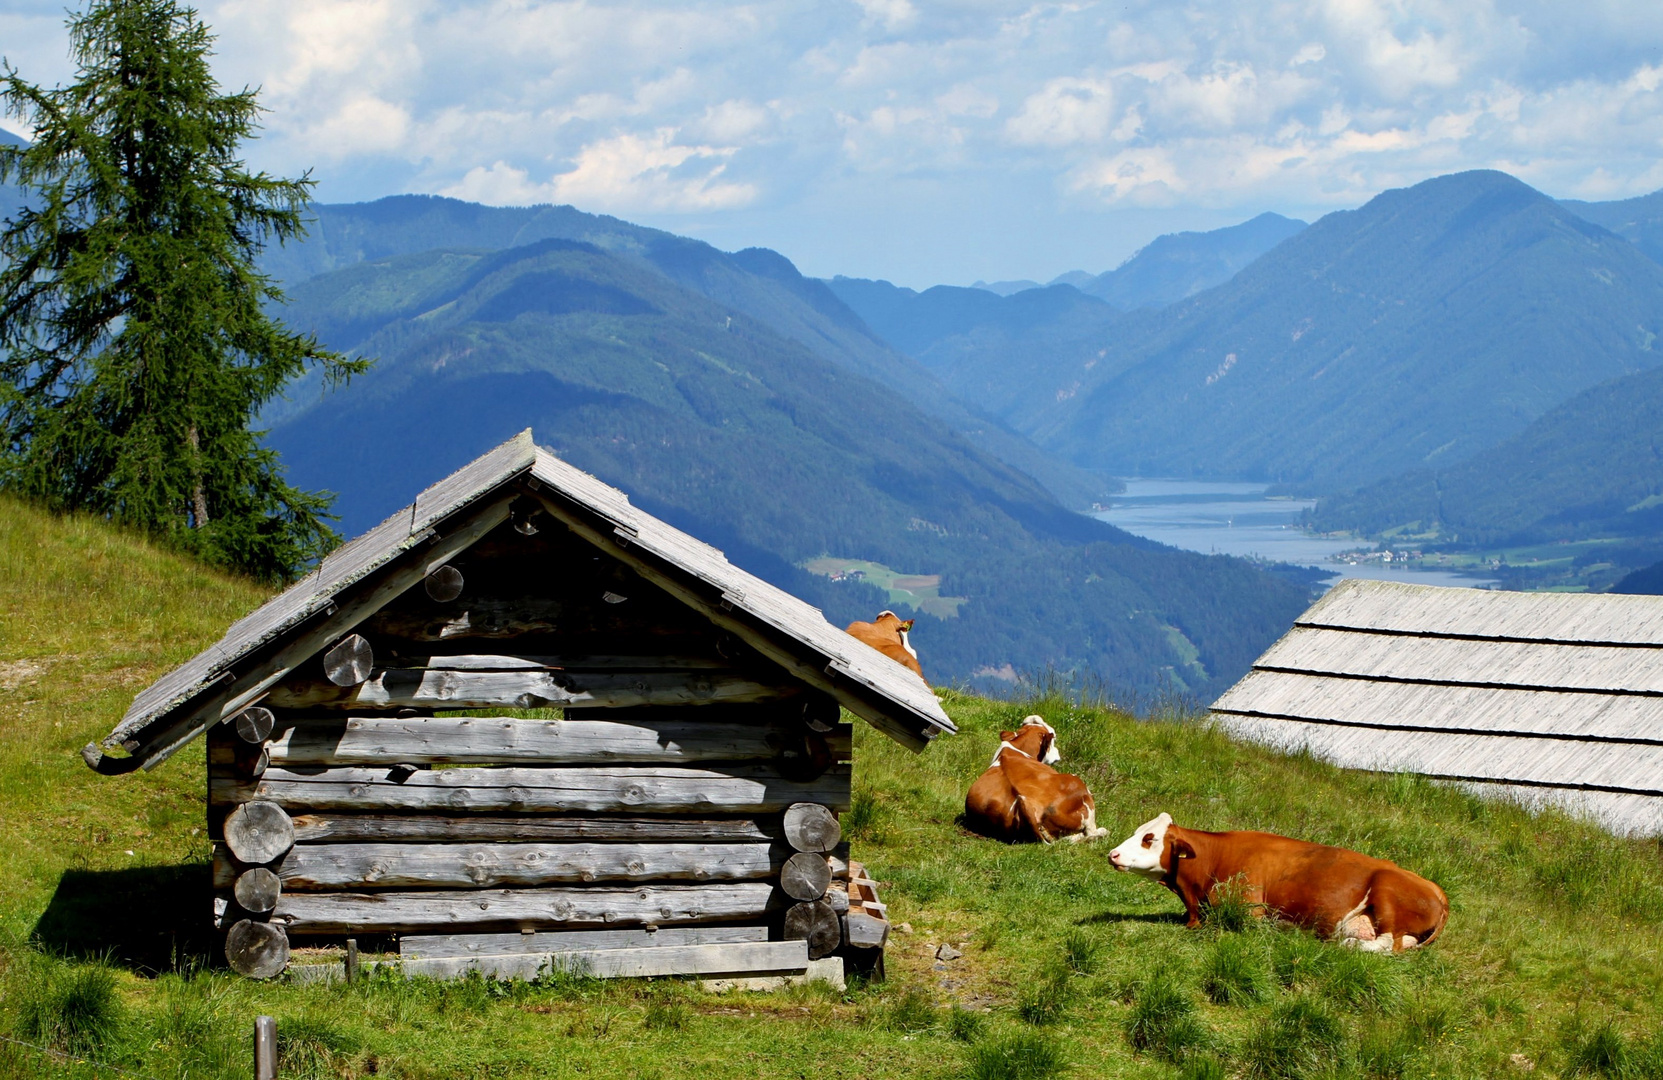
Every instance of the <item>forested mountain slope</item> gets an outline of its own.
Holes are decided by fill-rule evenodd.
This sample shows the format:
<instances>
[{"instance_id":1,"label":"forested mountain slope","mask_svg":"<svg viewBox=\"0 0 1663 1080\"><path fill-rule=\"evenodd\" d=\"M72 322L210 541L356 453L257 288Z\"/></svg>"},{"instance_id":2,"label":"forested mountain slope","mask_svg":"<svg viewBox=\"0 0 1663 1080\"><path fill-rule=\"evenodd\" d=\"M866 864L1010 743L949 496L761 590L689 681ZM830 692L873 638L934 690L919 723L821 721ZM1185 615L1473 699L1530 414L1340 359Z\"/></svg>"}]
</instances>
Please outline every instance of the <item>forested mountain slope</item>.
<instances>
[{"instance_id":1,"label":"forested mountain slope","mask_svg":"<svg viewBox=\"0 0 1663 1080\"><path fill-rule=\"evenodd\" d=\"M1474 171L1382 194L1358 210L1331 214L1278 245L1224 285L1157 313L1141 324L1119 322L1064 349L1061 345L1001 367L937 366L943 382L1079 464L1127 475L1196 475L1266 479L1328 491L1465 458L1522 431L1533 419L1586 388L1663 361L1663 269L1629 243L1503 173Z\"/></svg>"},{"instance_id":2,"label":"forested mountain slope","mask_svg":"<svg viewBox=\"0 0 1663 1080\"><path fill-rule=\"evenodd\" d=\"M1636 538L1663 549L1663 367L1600 384L1541 416L1516 437L1447 470L1419 470L1357 490L1320 500L1311 515L1312 525L1321 530L1349 530L1370 536L1398 530L1433 539L1478 544L1536 543L1596 536Z\"/></svg>"},{"instance_id":3,"label":"forested mountain slope","mask_svg":"<svg viewBox=\"0 0 1663 1080\"><path fill-rule=\"evenodd\" d=\"M1605 202L1562 201L1561 205L1587 220L1594 222L1627 239L1653 260L1663 263L1663 189L1647 195L1629 199Z\"/></svg>"},{"instance_id":4,"label":"forested mountain slope","mask_svg":"<svg viewBox=\"0 0 1663 1080\"><path fill-rule=\"evenodd\" d=\"M796 565L821 555L870 560L909 574L941 574L940 594L968 598L955 619L924 618L914 636L933 678L952 681L1006 665L1094 672L1118 685L1153 690L1168 682L1205 697L1231 682L1305 605L1304 591L1238 562L1160 549L1065 509L1036 481L991 457L884 387L818 355L741 312L676 284L642 260L579 241L550 239L498 252L438 250L359 264L293 286L289 317L331 344L381 358L373 374L285 419L269 436L299 485L336 489L351 532L404 503L424 485L524 426L575 464L626 490L644 508L725 549L735 562L820 604L839 624L892 603L869 585L810 576Z\"/></svg>"},{"instance_id":5,"label":"forested mountain slope","mask_svg":"<svg viewBox=\"0 0 1663 1080\"><path fill-rule=\"evenodd\" d=\"M1082 291L1124 309L1165 307L1223 283L1284 240L1307 227L1303 221L1267 212L1239 225L1203 232L1184 232L1162 235L1137 252L1119 267L1088 280L1071 282Z\"/></svg>"},{"instance_id":6,"label":"forested mountain slope","mask_svg":"<svg viewBox=\"0 0 1663 1080\"><path fill-rule=\"evenodd\" d=\"M269 251L265 268L284 281L288 290L319 274L393 256L443 249L499 250L551 239L580 241L639 264L686 288L742 313L838 365L883 384L994 455L1036 477L1070 505L1083 507L1115 485L1036 449L1029 441L967 408L926 369L883 342L821 282L803 277L787 258L764 248L725 253L703 242L564 206L488 207L440 197L404 195L362 204L314 206L315 221L305 242Z\"/></svg>"}]
</instances>

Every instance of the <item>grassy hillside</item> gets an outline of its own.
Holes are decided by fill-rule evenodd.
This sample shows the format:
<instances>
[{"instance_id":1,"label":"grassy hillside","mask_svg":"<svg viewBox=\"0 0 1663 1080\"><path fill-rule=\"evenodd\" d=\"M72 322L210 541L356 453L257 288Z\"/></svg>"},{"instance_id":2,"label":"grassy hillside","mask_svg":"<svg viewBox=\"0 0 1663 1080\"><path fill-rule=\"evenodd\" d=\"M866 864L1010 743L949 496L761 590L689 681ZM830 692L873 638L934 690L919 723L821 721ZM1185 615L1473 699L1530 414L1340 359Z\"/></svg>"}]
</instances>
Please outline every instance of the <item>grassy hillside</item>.
<instances>
[{"instance_id":1,"label":"grassy hillside","mask_svg":"<svg viewBox=\"0 0 1663 1080\"><path fill-rule=\"evenodd\" d=\"M1042 699L1007 706L949 693L943 703L964 731L917 757L858 727L855 807L844 819L856 853L879 878L893 919L911 927L891 940L886 984L762 994L709 995L677 982L598 984L571 977L534 984L372 982L327 988L250 983L215 967L202 928L208 916L200 743L152 773L101 779L80 764L75 748L108 731L136 689L211 641L261 594L247 584L213 575L86 521L60 521L8 502L0 508L0 1036L72 1055L63 1060L15 1042L0 1042L0 1076L113 1076L87 1058L158 1078L245 1078L253 1016L278 1017L284 1077L839 1077L887 1078L1458 1077L1521 1075L1524 1060L1540 1075L1663 1077L1663 874L1655 842L1621 842L1559 817L1538 818L1403 777L1369 777L1233 744L1193 722L1138 722L1107 708ZM1108 870L1105 846L1009 847L966 834L956 823L964 789L990 756L996 733L1032 708L1058 724L1066 766L1087 777L1115 840L1161 809L1196 827L1259 827L1356 846L1431 876L1449 891L1455 912L1442 941L1396 961L1342 950L1223 911L1206 930L1183 929L1177 902L1157 887ZM935 960L942 943L963 950L959 959Z\"/></svg>"},{"instance_id":2,"label":"grassy hillside","mask_svg":"<svg viewBox=\"0 0 1663 1080\"><path fill-rule=\"evenodd\" d=\"M1323 531L1345 530L1427 548L1463 550L1604 540L1566 570L1599 588L1663 555L1663 369L1655 369L1604 383L1547 412L1516 437L1457 466L1441 471L1420 470L1320 501L1308 517L1313 527Z\"/></svg>"},{"instance_id":3,"label":"grassy hillside","mask_svg":"<svg viewBox=\"0 0 1663 1080\"><path fill-rule=\"evenodd\" d=\"M381 358L373 374L274 427L269 442L282 453L294 483L337 491L349 536L403 505L425 486L526 426L576 465L627 491L645 508L724 550L740 565L812 600L840 625L881 611L891 600L869 585L813 577L798 566L821 556L879 562L904 575L944 575L945 595L969 598L953 619L928 617L918 636L932 644L936 677L965 680L981 669L1063 667L1151 690L1168 681L1203 697L1223 690L1306 603L1303 591L1237 562L1161 549L1066 509L1043 487L889 391L697 292L679 287L645 266L581 242L548 240L499 252L429 252L357 265L296 287L292 311L333 345Z\"/></svg>"}]
</instances>

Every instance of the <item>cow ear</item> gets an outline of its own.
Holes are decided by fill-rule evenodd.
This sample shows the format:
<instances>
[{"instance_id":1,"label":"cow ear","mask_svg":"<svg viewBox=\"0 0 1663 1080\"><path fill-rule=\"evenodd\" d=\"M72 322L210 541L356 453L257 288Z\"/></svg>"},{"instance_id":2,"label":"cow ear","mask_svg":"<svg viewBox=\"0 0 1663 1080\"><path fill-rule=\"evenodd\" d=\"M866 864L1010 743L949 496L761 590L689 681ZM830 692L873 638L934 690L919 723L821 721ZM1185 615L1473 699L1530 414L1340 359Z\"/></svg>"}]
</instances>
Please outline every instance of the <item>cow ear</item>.
<instances>
[{"instance_id":1,"label":"cow ear","mask_svg":"<svg viewBox=\"0 0 1663 1080\"><path fill-rule=\"evenodd\" d=\"M1016 737L1016 733L1011 731L1000 731L1000 738L1001 742L1010 742Z\"/></svg>"},{"instance_id":2,"label":"cow ear","mask_svg":"<svg viewBox=\"0 0 1663 1080\"><path fill-rule=\"evenodd\" d=\"M1180 837L1174 837L1169 834L1166 841L1171 848L1174 860L1188 858L1192 859L1196 857L1195 851L1189 843Z\"/></svg>"},{"instance_id":3,"label":"cow ear","mask_svg":"<svg viewBox=\"0 0 1663 1080\"><path fill-rule=\"evenodd\" d=\"M1039 753L1037 757L1042 760L1050 750L1054 742L1055 736L1053 732L1047 731L1042 736L1042 740Z\"/></svg>"}]
</instances>

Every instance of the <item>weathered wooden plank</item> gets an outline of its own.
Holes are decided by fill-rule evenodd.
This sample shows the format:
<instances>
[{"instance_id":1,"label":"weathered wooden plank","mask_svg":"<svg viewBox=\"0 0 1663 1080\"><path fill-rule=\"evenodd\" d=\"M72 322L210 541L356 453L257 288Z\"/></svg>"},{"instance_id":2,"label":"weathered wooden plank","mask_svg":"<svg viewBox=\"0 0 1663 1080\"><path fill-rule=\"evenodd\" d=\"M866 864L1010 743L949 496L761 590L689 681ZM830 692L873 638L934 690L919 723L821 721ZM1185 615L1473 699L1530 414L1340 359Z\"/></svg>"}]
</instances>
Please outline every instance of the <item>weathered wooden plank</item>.
<instances>
[{"instance_id":1,"label":"weathered wooden plank","mask_svg":"<svg viewBox=\"0 0 1663 1080\"><path fill-rule=\"evenodd\" d=\"M400 708L466 709L473 708L562 708L655 706L776 701L796 694L796 687L781 684L768 685L734 673L698 672L578 672L522 671L494 672L412 669L386 669L354 687L339 687L325 680L291 679L273 689L265 704L285 708L353 709Z\"/></svg>"},{"instance_id":2,"label":"weathered wooden plank","mask_svg":"<svg viewBox=\"0 0 1663 1080\"><path fill-rule=\"evenodd\" d=\"M785 898L768 882L741 882L710 885L501 889L466 891L393 891L374 893L284 893L271 918L287 926L290 934L335 934L379 932L432 932L437 928L510 926L520 928L661 926L704 923L724 923L760 919Z\"/></svg>"},{"instance_id":3,"label":"weathered wooden plank","mask_svg":"<svg viewBox=\"0 0 1663 1080\"><path fill-rule=\"evenodd\" d=\"M715 881L768 879L779 873L790 850L765 843L716 844L712 843L647 844L610 843L360 844L332 843L294 847L272 866L284 891L321 891L368 888L471 888L607 881ZM216 888L238 881L241 868L226 849L216 848L212 867Z\"/></svg>"},{"instance_id":4,"label":"weathered wooden plank","mask_svg":"<svg viewBox=\"0 0 1663 1080\"><path fill-rule=\"evenodd\" d=\"M717 657L662 655L607 655L575 653L563 655L498 655L476 654L437 655L404 659L390 666L434 670L481 671L544 670L561 671L632 671L655 672L720 671L732 669L732 664Z\"/></svg>"},{"instance_id":5,"label":"weathered wooden plank","mask_svg":"<svg viewBox=\"0 0 1663 1080\"><path fill-rule=\"evenodd\" d=\"M474 971L499 979L519 978L530 979L558 968L602 978L773 973L800 974L808 968L809 952L806 941L762 942L583 950L545 954L451 957L377 962L376 967L391 968L411 977L452 978Z\"/></svg>"},{"instance_id":6,"label":"weathered wooden plank","mask_svg":"<svg viewBox=\"0 0 1663 1080\"><path fill-rule=\"evenodd\" d=\"M779 817L690 818L681 816L624 817L618 816L478 816L312 813L293 817L296 843L364 841L494 841L669 841L736 842L751 840L775 840L784 835Z\"/></svg>"},{"instance_id":7,"label":"weathered wooden plank","mask_svg":"<svg viewBox=\"0 0 1663 1080\"><path fill-rule=\"evenodd\" d=\"M890 924L884 919L859 911L851 910L843 918L843 935L850 947L863 948L880 948L885 945Z\"/></svg>"},{"instance_id":8,"label":"weathered wooden plank","mask_svg":"<svg viewBox=\"0 0 1663 1080\"><path fill-rule=\"evenodd\" d=\"M1468 589L1360 579L1342 580L1298 620L1299 624L1372 630L1391 633L1644 646L1655 649L1663 640L1663 609L1651 597L1614 594L1579 594Z\"/></svg>"},{"instance_id":9,"label":"weathered wooden plank","mask_svg":"<svg viewBox=\"0 0 1663 1080\"><path fill-rule=\"evenodd\" d=\"M665 710L661 718L638 714L627 719L590 719L542 720L505 717L349 717L281 721L269 746L269 765L365 765L407 763L539 764L631 763L767 760L802 746L802 732L792 722L756 723L726 721L718 714L709 722L696 718L704 709ZM851 730L845 726L825 737L834 756L849 756ZM237 760L235 746L223 743L209 747L210 764L229 765Z\"/></svg>"},{"instance_id":10,"label":"weathered wooden plank","mask_svg":"<svg viewBox=\"0 0 1663 1080\"><path fill-rule=\"evenodd\" d=\"M849 803L849 766L836 765L815 780L783 780L769 764L738 764L719 769L614 766L533 768L529 767L465 768L408 772L400 769L332 768L309 773L273 768L256 780L210 778L210 804L224 805L262 799L283 807L319 810L428 810L483 811L760 813L782 811L794 802L816 802L844 810Z\"/></svg>"},{"instance_id":11,"label":"weathered wooden plank","mask_svg":"<svg viewBox=\"0 0 1663 1080\"><path fill-rule=\"evenodd\" d=\"M594 632L613 633L626 632L631 636L670 639L686 635L686 626L665 625L629 612L599 611L557 598L521 595L464 597L460 603L437 609L423 606L411 610L399 604L382 611L366 624L365 632L415 645L463 641L496 641L560 635L584 636Z\"/></svg>"},{"instance_id":12,"label":"weathered wooden plank","mask_svg":"<svg viewBox=\"0 0 1663 1080\"><path fill-rule=\"evenodd\" d=\"M1254 669L1352 677L1358 679L1405 680L1455 685L1663 695L1663 649L1641 649L1619 646L1506 641L1446 639L1295 626L1254 663Z\"/></svg>"},{"instance_id":13,"label":"weathered wooden plank","mask_svg":"<svg viewBox=\"0 0 1663 1080\"><path fill-rule=\"evenodd\" d=\"M493 934L403 935L398 943L401 957L426 959L450 957L543 954L572 951L714 944L765 941L769 940L769 928L764 925L699 926L586 931L559 931Z\"/></svg>"}]
</instances>

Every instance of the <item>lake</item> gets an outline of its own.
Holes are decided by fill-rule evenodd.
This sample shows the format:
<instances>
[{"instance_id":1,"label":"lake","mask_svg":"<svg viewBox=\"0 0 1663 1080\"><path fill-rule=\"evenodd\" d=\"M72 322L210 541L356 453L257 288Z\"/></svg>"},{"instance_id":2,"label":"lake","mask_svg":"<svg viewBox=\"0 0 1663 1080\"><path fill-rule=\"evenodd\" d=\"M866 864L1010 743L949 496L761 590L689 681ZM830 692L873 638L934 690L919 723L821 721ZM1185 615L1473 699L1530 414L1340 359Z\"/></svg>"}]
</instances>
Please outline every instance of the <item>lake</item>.
<instances>
[{"instance_id":1,"label":"lake","mask_svg":"<svg viewBox=\"0 0 1663 1080\"><path fill-rule=\"evenodd\" d=\"M1299 526L1300 515L1315 501L1267 497L1265 484L1147 479L1126 480L1126 490L1093 516L1139 536L1191 551L1249 557L1332 570L1334 582L1348 576L1450 586L1483 587L1495 584L1494 579L1474 577L1433 567L1369 562L1353 566L1335 560L1340 554L1374 546L1358 540L1334 540L1306 534Z\"/></svg>"}]
</instances>

